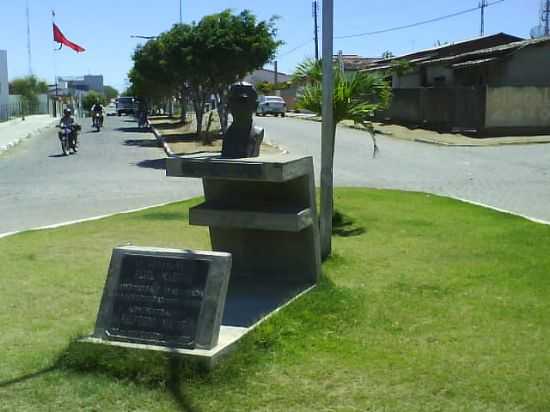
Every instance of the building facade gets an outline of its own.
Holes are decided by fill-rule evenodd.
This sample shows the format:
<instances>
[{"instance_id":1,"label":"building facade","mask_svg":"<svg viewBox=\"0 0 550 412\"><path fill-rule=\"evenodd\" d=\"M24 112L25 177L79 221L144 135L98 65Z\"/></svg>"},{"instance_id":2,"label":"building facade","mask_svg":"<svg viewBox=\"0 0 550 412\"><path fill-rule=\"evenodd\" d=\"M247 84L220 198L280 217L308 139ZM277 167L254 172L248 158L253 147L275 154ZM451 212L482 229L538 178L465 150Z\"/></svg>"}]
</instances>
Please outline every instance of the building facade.
<instances>
[{"instance_id":1,"label":"building facade","mask_svg":"<svg viewBox=\"0 0 550 412\"><path fill-rule=\"evenodd\" d=\"M7 55L7 51L3 50L0 50L0 105L7 105L8 103L9 89L8 76Z\"/></svg>"}]
</instances>

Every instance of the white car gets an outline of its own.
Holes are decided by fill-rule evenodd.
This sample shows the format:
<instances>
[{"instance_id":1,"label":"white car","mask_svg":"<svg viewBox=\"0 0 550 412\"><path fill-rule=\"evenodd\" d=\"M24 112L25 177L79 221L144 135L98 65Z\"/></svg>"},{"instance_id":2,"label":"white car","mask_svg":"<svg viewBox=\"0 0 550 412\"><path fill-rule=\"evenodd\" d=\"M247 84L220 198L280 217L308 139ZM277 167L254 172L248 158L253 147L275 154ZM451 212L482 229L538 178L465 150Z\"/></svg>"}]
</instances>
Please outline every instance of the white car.
<instances>
[{"instance_id":1,"label":"white car","mask_svg":"<svg viewBox=\"0 0 550 412\"><path fill-rule=\"evenodd\" d=\"M275 116L281 115L279 116L285 117L287 107L285 102L282 97L278 96L261 96L259 99L258 106L256 112L256 116L264 116L267 114L271 114Z\"/></svg>"}]
</instances>

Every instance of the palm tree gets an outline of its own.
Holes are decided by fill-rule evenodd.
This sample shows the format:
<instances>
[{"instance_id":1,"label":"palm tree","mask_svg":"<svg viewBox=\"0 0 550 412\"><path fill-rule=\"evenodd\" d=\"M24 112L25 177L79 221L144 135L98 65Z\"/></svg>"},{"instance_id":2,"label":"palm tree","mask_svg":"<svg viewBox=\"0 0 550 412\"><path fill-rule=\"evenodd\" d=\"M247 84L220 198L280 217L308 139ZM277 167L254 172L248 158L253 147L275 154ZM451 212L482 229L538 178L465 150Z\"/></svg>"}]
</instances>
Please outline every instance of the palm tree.
<instances>
[{"instance_id":1,"label":"palm tree","mask_svg":"<svg viewBox=\"0 0 550 412\"><path fill-rule=\"evenodd\" d=\"M331 172L328 177L321 176L321 180L328 179L328 181L322 181L321 185L331 191L329 198L333 199L332 192L334 153L334 146L337 125L344 120L352 120L357 124L363 125L369 133L374 143L373 155L377 152L374 127L371 122L375 110L386 108L391 100L391 87L381 76L364 72L359 72L347 75L335 65L334 69L334 95L333 99L334 125L332 132L331 164L324 167ZM323 92L322 87L322 65L320 61L307 60L298 66L293 76L294 82L304 85L303 94L299 97L297 106L321 115L322 111ZM322 234L321 245L321 251L324 259L331 254L331 230L326 234ZM321 204L321 213L327 216L333 216L333 201L328 204Z\"/></svg>"}]
</instances>

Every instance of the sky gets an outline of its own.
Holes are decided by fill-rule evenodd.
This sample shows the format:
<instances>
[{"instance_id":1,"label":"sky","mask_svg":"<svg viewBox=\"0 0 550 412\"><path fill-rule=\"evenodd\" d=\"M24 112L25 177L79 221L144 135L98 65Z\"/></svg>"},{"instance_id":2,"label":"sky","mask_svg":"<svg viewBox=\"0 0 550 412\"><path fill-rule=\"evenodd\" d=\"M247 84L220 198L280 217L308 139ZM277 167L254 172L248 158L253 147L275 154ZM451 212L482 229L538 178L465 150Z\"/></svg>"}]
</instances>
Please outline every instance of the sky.
<instances>
[{"instance_id":1,"label":"sky","mask_svg":"<svg viewBox=\"0 0 550 412\"><path fill-rule=\"evenodd\" d=\"M32 63L32 73L53 84L55 76L79 76L87 74L104 74L105 83L122 90L127 84L126 76L132 65L131 55L136 46L145 40L134 39L130 35L155 35L167 30L180 19L180 0L28 0L30 12ZM183 22L199 21L201 17L227 9L237 12L247 8L263 20L277 15L278 38L285 43L278 51L278 69L289 74L305 58L314 56L312 0L182 0ZM476 7L481 0L334 0L334 36L341 36L375 31L413 23ZM367 57L380 57L386 50L398 55L434 46L438 42L453 42L480 36L480 12L475 12L419 27L370 36L334 40L335 54L340 50L345 54L356 54ZM8 67L10 79L29 74L27 46L26 0L0 0L0 49L8 50ZM529 37L530 29L538 24L540 0L505 0L488 8L486 12L486 34L504 32L523 37ZM78 54L64 47L61 51L53 51L51 9L56 11L56 22L67 37L87 49L86 53Z\"/></svg>"}]
</instances>

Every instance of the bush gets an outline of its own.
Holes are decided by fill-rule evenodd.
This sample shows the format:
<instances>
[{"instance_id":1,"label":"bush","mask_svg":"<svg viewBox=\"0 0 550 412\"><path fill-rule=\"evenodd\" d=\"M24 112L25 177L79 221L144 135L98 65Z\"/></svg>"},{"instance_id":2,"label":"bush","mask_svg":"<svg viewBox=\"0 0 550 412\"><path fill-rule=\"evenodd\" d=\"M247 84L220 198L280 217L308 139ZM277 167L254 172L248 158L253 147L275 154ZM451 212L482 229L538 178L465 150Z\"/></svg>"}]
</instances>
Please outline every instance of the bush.
<instances>
[{"instance_id":1,"label":"bush","mask_svg":"<svg viewBox=\"0 0 550 412\"><path fill-rule=\"evenodd\" d=\"M104 95L94 91L90 91L89 93L85 95L82 102L84 110L89 111L93 105L97 102L98 102L103 105L105 105L107 100L105 96Z\"/></svg>"}]
</instances>

